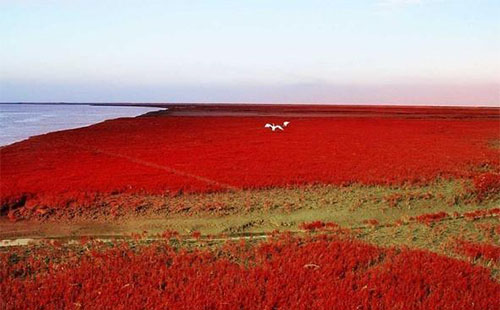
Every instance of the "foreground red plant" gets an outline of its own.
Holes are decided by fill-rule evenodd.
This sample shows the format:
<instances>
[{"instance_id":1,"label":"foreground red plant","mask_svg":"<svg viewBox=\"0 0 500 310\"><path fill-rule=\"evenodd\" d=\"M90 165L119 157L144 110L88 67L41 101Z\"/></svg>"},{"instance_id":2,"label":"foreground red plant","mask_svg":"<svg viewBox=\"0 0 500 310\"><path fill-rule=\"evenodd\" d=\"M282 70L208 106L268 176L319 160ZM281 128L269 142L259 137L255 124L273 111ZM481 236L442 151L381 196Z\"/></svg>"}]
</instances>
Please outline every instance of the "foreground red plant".
<instances>
[{"instance_id":1,"label":"foreground red plant","mask_svg":"<svg viewBox=\"0 0 500 310\"><path fill-rule=\"evenodd\" d=\"M229 190L244 188L297 185L308 183L347 184L355 182L366 184L399 184L407 182L427 182L438 177L473 177L475 167L486 167L499 171L499 150L490 147L490 142L498 138L498 121L485 119L462 120L375 118L291 118L291 124L284 132L274 133L262 127L265 123L274 120L268 117L170 117L160 116L111 120L89 127L52 133L0 148L2 167L0 171L0 201L5 213L12 209L30 205L30 200L35 200L37 205L62 208L71 205L85 205L97 193L111 194L120 192L157 194L200 191ZM488 195L497 189L497 179L483 176L475 183L479 190Z\"/></svg>"},{"instance_id":2,"label":"foreground red plant","mask_svg":"<svg viewBox=\"0 0 500 310\"><path fill-rule=\"evenodd\" d=\"M420 215L416 217L415 218L417 222L429 225L435 222L438 222L448 217L449 216L446 212L440 211L442 212L433 213L429 213Z\"/></svg>"},{"instance_id":3,"label":"foreground red plant","mask_svg":"<svg viewBox=\"0 0 500 310\"><path fill-rule=\"evenodd\" d=\"M493 173L489 172L491 173L486 173L480 174L474 177L473 181L475 192L479 200L486 198L486 197L495 195L500 193L500 173Z\"/></svg>"},{"instance_id":4,"label":"foreground red plant","mask_svg":"<svg viewBox=\"0 0 500 310\"><path fill-rule=\"evenodd\" d=\"M424 251L402 250L378 248L358 241L323 235L302 238L279 235L272 240L254 246L243 243L229 243L221 248L189 251L170 247L166 241L135 247L123 243L111 248L98 244L85 244L86 251L72 250L64 247L48 248L32 248L29 254L22 249L0 254L0 309L247 309L441 309L475 309L486 310L500 308L500 284L491 279L487 269Z\"/></svg>"},{"instance_id":5,"label":"foreground red plant","mask_svg":"<svg viewBox=\"0 0 500 310\"><path fill-rule=\"evenodd\" d=\"M500 247L486 243L478 243L462 240L458 240L456 243L456 249L457 253L464 255L474 260L477 259L482 259L487 261L491 261L495 263L500 263Z\"/></svg>"}]
</instances>

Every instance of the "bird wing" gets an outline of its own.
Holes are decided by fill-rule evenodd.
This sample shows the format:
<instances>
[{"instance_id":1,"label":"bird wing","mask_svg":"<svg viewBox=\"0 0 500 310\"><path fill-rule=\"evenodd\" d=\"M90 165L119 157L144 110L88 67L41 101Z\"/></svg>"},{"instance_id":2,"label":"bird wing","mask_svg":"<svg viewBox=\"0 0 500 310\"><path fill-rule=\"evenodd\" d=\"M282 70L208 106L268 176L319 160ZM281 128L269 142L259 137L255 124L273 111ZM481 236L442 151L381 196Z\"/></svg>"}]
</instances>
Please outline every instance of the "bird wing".
<instances>
[{"instance_id":1,"label":"bird wing","mask_svg":"<svg viewBox=\"0 0 500 310\"><path fill-rule=\"evenodd\" d=\"M284 123L283 121L283 126L285 127L289 125L291 123L289 121L285 121Z\"/></svg>"},{"instance_id":2,"label":"bird wing","mask_svg":"<svg viewBox=\"0 0 500 310\"><path fill-rule=\"evenodd\" d=\"M266 128L270 128L273 126L271 124L267 123L267 125L266 123L264 127Z\"/></svg>"},{"instance_id":3,"label":"bird wing","mask_svg":"<svg viewBox=\"0 0 500 310\"><path fill-rule=\"evenodd\" d=\"M278 125L274 126L278 129L282 130L283 131L284 130L282 126Z\"/></svg>"}]
</instances>

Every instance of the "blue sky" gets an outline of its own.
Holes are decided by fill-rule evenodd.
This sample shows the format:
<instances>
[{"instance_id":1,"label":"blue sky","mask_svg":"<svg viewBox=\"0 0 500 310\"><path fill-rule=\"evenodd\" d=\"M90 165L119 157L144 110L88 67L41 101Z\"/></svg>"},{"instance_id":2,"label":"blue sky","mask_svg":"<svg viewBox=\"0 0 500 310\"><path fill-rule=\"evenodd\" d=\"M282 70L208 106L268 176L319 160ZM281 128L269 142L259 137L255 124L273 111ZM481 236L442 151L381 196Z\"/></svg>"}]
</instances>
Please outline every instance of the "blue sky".
<instances>
[{"instance_id":1,"label":"blue sky","mask_svg":"<svg viewBox=\"0 0 500 310\"><path fill-rule=\"evenodd\" d=\"M500 105L500 0L444 0L296 1L292 0L204 1L194 0L172 1L91 1L0 1L0 101L193 102L283 102L425 104L440 104Z\"/></svg>"}]
</instances>

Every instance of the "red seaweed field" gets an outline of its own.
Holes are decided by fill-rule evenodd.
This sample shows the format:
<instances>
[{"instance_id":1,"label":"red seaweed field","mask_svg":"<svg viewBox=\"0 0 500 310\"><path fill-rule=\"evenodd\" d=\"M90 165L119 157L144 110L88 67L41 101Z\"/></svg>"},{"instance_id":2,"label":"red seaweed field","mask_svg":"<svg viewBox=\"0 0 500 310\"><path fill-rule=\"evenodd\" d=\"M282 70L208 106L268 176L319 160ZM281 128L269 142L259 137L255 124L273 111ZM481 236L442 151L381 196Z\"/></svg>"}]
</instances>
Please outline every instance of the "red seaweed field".
<instances>
[{"instance_id":1,"label":"red seaweed field","mask_svg":"<svg viewBox=\"0 0 500 310\"><path fill-rule=\"evenodd\" d=\"M22 251L0 254L0 264L4 266L0 272L0 300L4 300L3 309L239 309L423 309L430 310L461 309L496 310L500 304L500 284L491 279L487 269L424 251L387 249L378 248L358 241L321 235L298 238L284 234L255 246L248 246L245 242L229 243L218 250L179 251L162 241L149 246L131 247L126 243L119 243L112 247L102 244L84 243L90 250L79 254L57 246L50 250L36 249L28 256Z\"/></svg>"},{"instance_id":2,"label":"red seaweed field","mask_svg":"<svg viewBox=\"0 0 500 310\"><path fill-rule=\"evenodd\" d=\"M263 128L270 117L158 117L151 116L131 119L117 119L84 128L57 132L35 137L0 149L2 162L1 177L1 200L3 205L14 204L22 198L82 194L127 192L160 194L260 188L306 184L382 184L425 183L437 178L474 178L484 168L490 169L489 179L475 182L491 184L498 188L499 152L490 145L497 142L499 131L498 121L489 119L464 119L330 118L313 117L303 118L287 118L292 124L283 132L272 132ZM274 117L277 122L284 120Z\"/></svg>"},{"instance_id":3,"label":"red seaweed field","mask_svg":"<svg viewBox=\"0 0 500 310\"><path fill-rule=\"evenodd\" d=\"M185 105L133 118L119 118L82 128L48 133L0 148L0 310L23 309L346 309L356 310L402 309L431 309L500 310L500 126L498 109L398 108L315 107L195 106ZM290 122L285 130L273 132L264 124Z\"/></svg>"}]
</instances>

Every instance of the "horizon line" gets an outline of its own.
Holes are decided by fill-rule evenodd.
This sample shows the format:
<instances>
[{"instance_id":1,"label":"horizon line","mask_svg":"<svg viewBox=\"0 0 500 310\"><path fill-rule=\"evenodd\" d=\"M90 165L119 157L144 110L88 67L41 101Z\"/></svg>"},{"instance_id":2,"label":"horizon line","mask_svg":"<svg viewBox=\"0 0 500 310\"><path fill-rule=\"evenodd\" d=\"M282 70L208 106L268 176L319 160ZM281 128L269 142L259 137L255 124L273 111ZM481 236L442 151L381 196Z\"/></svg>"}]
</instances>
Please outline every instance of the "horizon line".
<instances>
[{"instance_id":1,"label":"horizon line","mask_svg":"<svg viewBox=\"0 0 500 310\"><path fill-rule=\"evenodd\" d=\"M495 108L500 110L500 105L470 104L406 104L384 103L346 103L334 102L330 103L310 102L237 102L217 102L211 101L201 102L197 101L177 102L146 102L104 101L89 102L71 101L0 101L0 104L24 104L57 105L88 105L111 106L132 106L149 107L147 106L158 107L190 105L253 105L257 106L262 105L270 105L317 106L346 106L369 107L377 106L384 107L447 107L451 108L455 107L464 108Z\"/></svg>"}]
</instances>

